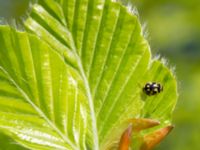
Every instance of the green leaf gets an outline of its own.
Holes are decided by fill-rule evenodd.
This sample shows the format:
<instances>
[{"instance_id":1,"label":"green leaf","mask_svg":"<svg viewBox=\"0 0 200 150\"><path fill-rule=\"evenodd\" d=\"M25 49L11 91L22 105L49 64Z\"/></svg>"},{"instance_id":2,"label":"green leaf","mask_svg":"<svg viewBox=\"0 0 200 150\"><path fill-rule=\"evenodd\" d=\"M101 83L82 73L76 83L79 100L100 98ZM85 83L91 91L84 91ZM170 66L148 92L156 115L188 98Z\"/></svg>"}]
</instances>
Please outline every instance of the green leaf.
<instances>
[{"instance_id":1,"label":"green leaf","mask_svg":"<svg viewBox=\"0 0 200 150\"><path fill-rule=\"evenodd\" d=\"M0 133L0 146L1 144L0 150L28 150L17 143L18 142L12 141L14 140L2 133Z\"/></svg>"},{"instance_id":2,"label":"green leaf","mask_svg":"<svg viewBox=\"0 0 200 150\"><path fill-rule=\"evenodd\" d=\"M177 98L178 96L177 91L177 87L176 80L172 73L164 64L166 64L166 62L161 63L160 61L156 60L154 60L151 64L151 65L146 74L145 75L143 82L154 81L156 81L162 83L164 89L163 93L150 97L148 96L144 97L145 102L146 101L143 111L143 115L144 117L153 118L160 121L165 124L170 124L170 122L172 118L172 113L176 104Z\"/></svg>"},{"instance_id":3,"label":"green leaf","mask_svg":"<svg viewBox=\"0 0 200 150\"><path fill-rule=\"evenodd\" d=\"M55 1L42 0L39 4L35 4L29 18L25 21L26 30L42 38L40 39L25 33L20 33L3 27L0 32L1 38L0 43L3 43L0 50L0 56L8 56L1 59L3 72L2 73L10 83L20 97L20 102L17 98L15 101L19 106L26 105L20 109L21 116L17 117L15 113L14 118L21 118L16 122L22 122L20 128L26 129L23 133L23 138L18 137L19 133L13 133L12 127L20 126L12 123L11 127L5 129L5 132L13 138L27 147L35 149L85 149L102 150L109 149L118 143L120 137L127 125L127 120L132 118L145 117L159 120L162 124L171 123L171 114L173 110L177 99L176 80L168 68L159 61L155 60L150 60L151 56L149 46L142 33L141 26L137 17L120 4L109 0L60 0L59 3ZM160 82L164 87L164 91L155 96L149 97L143 93L142 88L148 81L153 81ZM6 112L3 116L12 122L13 116ZM7 111L15 112L13 105ZM29 129L32 128L31 132L24 132ZM0 127L6 125L0 122ZM30 115L27 119L23 115ZM42 42L41 39L47 43Z\"/></svg>"},{"instance_id":4,"label":"green leaf","mask_svg":"<svg viewBox=\"0 0 200 150\"><path fill-rule=\"evenodd\" d=\"M88 106L81 79L77 71L66 65L59 55L52 50L46 43L42 42L37 38L22 32L17 32L7 27L0 27L0 42L1 44L0 59L0 112L1 116L0 121L0 128L5 133L13 138L25 146L32 149L77 149L80 147L85 146L85 137L83 137L87 125L88 129L90 126L87 113Z\"/></svg>"}]
</instances>

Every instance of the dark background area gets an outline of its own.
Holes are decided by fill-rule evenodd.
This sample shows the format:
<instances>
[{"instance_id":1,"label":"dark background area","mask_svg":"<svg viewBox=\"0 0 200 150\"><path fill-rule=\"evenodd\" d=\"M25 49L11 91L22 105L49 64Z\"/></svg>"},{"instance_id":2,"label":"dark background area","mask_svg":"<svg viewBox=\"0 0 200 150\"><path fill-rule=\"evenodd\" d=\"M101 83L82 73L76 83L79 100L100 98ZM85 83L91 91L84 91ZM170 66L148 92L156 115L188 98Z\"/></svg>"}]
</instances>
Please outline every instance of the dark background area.
<instances>
[{"instance_id":1,"label":"dark background area","mask_svg":"<svg viewBox=\"0 0 200 150\"><path fill-rule=\"evenodd\" d=\"M174 113L173 121L175 128L171 134L157 147L157 150L200 150L200 146L199 142L200 138L200 0L158 0L154 1L146 0L130 0L129 3L137 7L142 24L147 23L147 33L150 35L147 37L154 55L159 54L169 60L169 65L175 68L179 86L179 93L180 95L178 103ZM14 18L20 19L25 17L27 13L25 13L29 5L29 0L0 0L0 17L1 23L12 22ZM10 138L11 145L4 141L8 138L2 135L0 138L0 150L22 150L21 146L17 146ZM124 4L128 2L126 0L122 0Z\"/></svg>"},{"instance_id":2,"label":"dark background area","mask_svg":"<svg viewBox=\"0 0 200 150\"><path fill-rule=\"evenodd\" d=\"M0 0L0 17L4 17L8 19L9 18L18 18L24 15L25 12L29 5L29 0Z\"/></svg>"}]
</instances>

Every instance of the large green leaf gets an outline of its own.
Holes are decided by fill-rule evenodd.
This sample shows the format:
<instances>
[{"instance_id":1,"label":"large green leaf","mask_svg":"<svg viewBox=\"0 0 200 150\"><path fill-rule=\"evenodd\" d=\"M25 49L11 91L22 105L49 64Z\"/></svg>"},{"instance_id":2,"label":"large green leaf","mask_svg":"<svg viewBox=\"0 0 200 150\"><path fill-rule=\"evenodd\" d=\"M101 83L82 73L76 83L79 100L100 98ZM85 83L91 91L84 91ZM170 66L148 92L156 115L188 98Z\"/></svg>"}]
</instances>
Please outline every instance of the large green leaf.
<instances>
[{"instance_id":1,"label":"large green leaf","mask_svg":"<svg viewBox=\"0 0 200 150\"><path fill-rule=\"evenodd\" d=\"M138 18L118 3L107 0L63 0L58 3L54 1L43 0L33 6L32 13L25 23L27 30L37 35L49 45L42 42L33 36L13 31L8 28L2 27L0 33L1 37L0 56L5 56L1 58L2 76L12 84L12 88L2 88L10 91L13 87L20 97L13 100L15 105L11 105L8 109L4 110L7 99L2 99L2 114L6 120L10 120L11 124L7 127L2 129L13 138L27 147L35 149L89 149L96 150L100 149L104 150L109 148L114 143L116 144L125 128L124 123L131 118L146 117L156 119L160 121L164 124L170 124L171 114L173 110L177 99L176 82L174 77L170 71L158 60L151 60L149 46L142 33L141 27ZM145 83L150 81L154 81L162 83L164 87L164 91L156 96L148 97L143 93L142 88ZM19 137L19 132L23 131L23 137ZM5 126L3 120L0 126ZM18 130L12 131L16 126ZM24 129L19 131L18 127ZM61 60L64 59L66 63ZM20 107L14 108L19 105Z\"/></svg>"},{"instance_id":2,"label":"large green leaf","mask_svg":"<svg viewBox=\"0 0 200 150\"><path fill-rule=\"evenodd\" d=\"M0 41L1 45L0 58L0 112L1 115L0 120L0 128L7 134L24 145L30 148L35 149L77 149L85 146L85 139L84 134L86 131L86 127L90 128L90 122L87 115L88 110L88 106L82 81L77 71L66 65L59 55L52 50L49 46L35 37L23 33L17 32L7 27L0 27Z\"/></svg>"}]
</instances>

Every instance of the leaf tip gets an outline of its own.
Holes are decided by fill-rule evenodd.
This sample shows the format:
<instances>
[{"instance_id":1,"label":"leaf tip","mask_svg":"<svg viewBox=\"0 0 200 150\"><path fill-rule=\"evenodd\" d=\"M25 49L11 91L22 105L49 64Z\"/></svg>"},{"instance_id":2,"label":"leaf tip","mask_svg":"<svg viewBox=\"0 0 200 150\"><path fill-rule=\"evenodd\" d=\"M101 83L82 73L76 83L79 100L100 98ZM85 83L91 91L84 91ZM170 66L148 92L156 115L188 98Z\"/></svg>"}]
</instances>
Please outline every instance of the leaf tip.
<instances>
[{"instance_id":1,"label":"leaf tip","mask_svg":"<svg viewBox=\"0 0 200 150\"><path fill-rule=\"evenodd\" d=\"M144 141L140 148L140 150L151 150L156 146L171 132L174 127L175 126L170 125L169 126L162 128L152 133L147 135L144 137Z\"/></svg>"},{"instance_id":2,"label":"leaf tip","mask_svg":"<svg viewBox=\"0 0 200 150\"><path fill-rule=\"evenodd\" d=\"M133 127L132 124L130 125L129 126L122 135L120 141L119 147L118 150L128 150L129 148L130 142L131 144L131 139Z\"/></svg>"},{"instance_id":3,"label":"leaf tip","mask_svg":"<svg viewBox=\"0 0 200 150\"><path fill-rule=\"evenodd\" d=\"M144 118L139 118L141 119L130 119L129 122L133 124L133 130L135 131L139 131L150 128L156 126L160 124L160 122L156 120Z\"/></svg>"}]
</instances>

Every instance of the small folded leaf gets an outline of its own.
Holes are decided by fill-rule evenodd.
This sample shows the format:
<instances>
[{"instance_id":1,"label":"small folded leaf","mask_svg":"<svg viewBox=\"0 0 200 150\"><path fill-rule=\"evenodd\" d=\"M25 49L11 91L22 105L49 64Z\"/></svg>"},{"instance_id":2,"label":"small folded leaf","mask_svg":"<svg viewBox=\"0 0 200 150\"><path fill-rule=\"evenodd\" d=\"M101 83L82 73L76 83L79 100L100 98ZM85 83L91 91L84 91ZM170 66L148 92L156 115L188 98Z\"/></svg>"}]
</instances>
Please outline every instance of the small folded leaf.
<instances>
[{"instance_id":1,"label":"small folded leaf","mask_svg":"<svg viewBox=\"0 0 200 150\"><path fill-rule=\"evenodd\" d=\"M142 130L150 128L156 126L160 124L160 122L156 120L143 118L139 118L141 119L130 119L132 120L128 121L132 123L132 127L134 132L137 131L138 132Z\"/></svg>"},{"instance_id":2,"label":"small folded leaf","mask_svg":"<svg viewBox=\"0 0 200 150\"><path fill-rule=\"evenodd\" d=\"M131 124L125 131L121 137L119 146L119 150L128 150L129 148L130 142L131 144L131 139L133 127Z\"/></svg>"},{"instance_id":3,"label":"small folded leaf","mask_svg":"<svg viewBox=\"0 0 200 150\"><path fill-rule=\"evenodd\" d=\"M121 137L119 145L119 150L128 150L131 143L132 134L136 133L136 134L142 130L150 128L156 126L160 124L158 121L150 119L143 118L139 118L137 119L131 119L128 121L130 125L129 126L124 132Z\"/></svg>"},{"instance_id":4,"label":"small folded leaf","mask_svg":"<svg viewBox=\"0 0 200 150\"><path fill-rule=\"evenodd\" d=\"M153 132L154 133L150 133L150 134L145 136L144 138L144 142L141 147L140 150L151 150L161 142L170 132L174 127L172 126L168 126L164 128L163 128Z\"/></svg>"}]
</instances>

